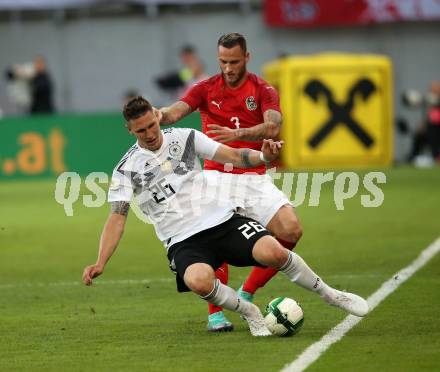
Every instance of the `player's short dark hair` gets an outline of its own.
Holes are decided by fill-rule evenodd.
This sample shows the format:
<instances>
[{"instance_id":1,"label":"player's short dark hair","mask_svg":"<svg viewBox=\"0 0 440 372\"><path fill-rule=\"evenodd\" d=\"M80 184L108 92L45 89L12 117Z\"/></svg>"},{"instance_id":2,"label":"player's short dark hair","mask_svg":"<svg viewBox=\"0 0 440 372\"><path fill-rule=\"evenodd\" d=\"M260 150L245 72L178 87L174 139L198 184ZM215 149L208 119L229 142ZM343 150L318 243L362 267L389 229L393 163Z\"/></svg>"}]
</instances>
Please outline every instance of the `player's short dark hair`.
<instances>
[{"instance_id":1,"label":"player's short dark hair","mask_svg":"<svg viewBox=\"0 0 440 372\"><path fill-rule=\"evenodd\" d=\"M246 40L244 36L238 33L228 33L230 34L225 34L220 37L218 41L218 47L222 46L229 49L234 47L237 45L239 45L245 54L247 51L247 45Z\"/></svg>"},{"instance_id":2,"label":"player's short dark hair","mask_svg":"<svg viewBox=\"0 0 440 372\"><path fill-rule=\"evenodd\" d=\"M128 122L131 120L137 119L145 114L150 111L152 111L152 105L146 99L141 96L136 96L128 101L124 106L123 111L123 115L126 121Z\"/></svg>"}]
</instances>

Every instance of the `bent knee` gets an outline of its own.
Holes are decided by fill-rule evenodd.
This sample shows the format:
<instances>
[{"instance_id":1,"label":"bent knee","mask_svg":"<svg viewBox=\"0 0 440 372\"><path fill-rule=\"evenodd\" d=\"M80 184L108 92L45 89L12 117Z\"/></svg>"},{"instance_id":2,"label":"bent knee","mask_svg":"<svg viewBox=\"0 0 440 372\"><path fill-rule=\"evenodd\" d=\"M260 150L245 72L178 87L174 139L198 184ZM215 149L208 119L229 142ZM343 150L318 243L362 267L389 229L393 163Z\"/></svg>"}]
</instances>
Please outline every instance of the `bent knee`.
<instances>
[{"instance_id":1,"label":"bent knee","mask_svg":"<svg viewBox=\"0 0 440 372\"><path fill-rule=\"evenodd\" d=\"M190 266L185 272L184 277L184 281L187 286L192 291L196 293L201 296L205 296L209 294L212 290L214 285L214 279L211 270L201 269L195 269Z\"/></svg>"},{"instance_id":2,"label":"bent knee","mask_svg":"<svg viewBox=\"0 0 440 372\"><path fill-rule=\"evenodd\" d=\"M292 235L293 233L293 237L295 240L295 244L298 240L299 241L303 234L303 230L301 225L299 221L299 220L296 221L298 222L294 225Z\"/></svg>"},{"instance_id":3,"label":"bent knee","mask_svg":"<svg viewBox=\"0 0 440 372\"><path fill-rule=\"evenodd\" d=\"M303 232L302 227L298 219L296 218L288 220L281 222L278 231L274 232L277 237L284 240L294 243L298 242L302 236Z\"/></svg>"},{"instance_id":4,"label":"bent knee","mask_svg":"<svg viewBox=\"0 0 440 372\"><path fill-rule=\"evenodd\" d=\"M253 256L256 261L261 264L270 267L278 269L284 265L288 257L288 250L280 246L274 238L270 236L267 236L257 241L253 249Z\"/></svg>"}]
</instances>

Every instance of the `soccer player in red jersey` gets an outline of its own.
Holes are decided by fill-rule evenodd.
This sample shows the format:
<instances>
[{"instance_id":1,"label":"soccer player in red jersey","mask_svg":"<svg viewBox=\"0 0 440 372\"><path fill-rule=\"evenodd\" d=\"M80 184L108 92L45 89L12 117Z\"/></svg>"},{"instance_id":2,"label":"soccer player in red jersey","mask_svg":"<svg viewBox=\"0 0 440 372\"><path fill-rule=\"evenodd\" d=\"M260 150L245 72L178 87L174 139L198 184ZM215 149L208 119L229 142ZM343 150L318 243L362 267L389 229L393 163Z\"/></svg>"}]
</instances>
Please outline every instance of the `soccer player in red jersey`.
<instances>
[{"instance_id":1,"label":"soccer player in red jersey","mask_svg":"<svg viewBox=\"0 0 440 372\"><path fill-rule=\"evenodd\" d=\"M174 123L198 108L201 115L203 132L215 140L236 148L261 149L262 139L276 139L279 135L282 118L280 110L278 94L274 88L256 75L247 71L246 67L250 57L244 37L236 32L219 37L218 43L218 57L221 73L195 84L179 101L160 110L162 114L161 124L165 125ZM292 206L288 200L272 183L269 176L265 174L267 168L263 165L250 169L233 168L231 173L246 177L253 177L246 183L245 198L242 203L245 215L258 221L274 234L281 244L291 250L302 236L302 229ZM239 291L240 296L249 301L253 301L253 296L257 289L264 286L276 273L274 269L254 267ZM225 318L221 307L209 304L208 330L215 332L233 330L233 325ZM206 159L204 166L205 171L225 172L224 165ZM228 278L228 266L225 262L216 272L217 278L226 285ZM253 172L258 175L239 175L246 172ZM261 200L267 201L263 207Z\"/></svg>"}]
</instances>

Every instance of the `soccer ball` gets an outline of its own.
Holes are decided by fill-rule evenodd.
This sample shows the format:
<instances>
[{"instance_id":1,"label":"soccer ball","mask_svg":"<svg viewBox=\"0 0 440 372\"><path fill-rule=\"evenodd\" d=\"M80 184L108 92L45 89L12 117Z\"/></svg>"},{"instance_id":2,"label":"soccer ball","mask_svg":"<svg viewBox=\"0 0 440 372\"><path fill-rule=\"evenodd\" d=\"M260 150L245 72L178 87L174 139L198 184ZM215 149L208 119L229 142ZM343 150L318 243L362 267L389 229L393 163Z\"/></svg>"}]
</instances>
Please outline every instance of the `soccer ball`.
<instances>
[{"instance_id":1,"label":"soccer ball","mask_svg":"<svg viewBox=\"0 0 440 372\"><path fill-rule=\"evenodd\" d=\"M278 297L271 301L266 307L265 320L265 324L272 334L285 337L293 335L299 331L303 324L304 320L304 315L302 309L295 300L284 297Z\"/></svg>"}]
</instances>

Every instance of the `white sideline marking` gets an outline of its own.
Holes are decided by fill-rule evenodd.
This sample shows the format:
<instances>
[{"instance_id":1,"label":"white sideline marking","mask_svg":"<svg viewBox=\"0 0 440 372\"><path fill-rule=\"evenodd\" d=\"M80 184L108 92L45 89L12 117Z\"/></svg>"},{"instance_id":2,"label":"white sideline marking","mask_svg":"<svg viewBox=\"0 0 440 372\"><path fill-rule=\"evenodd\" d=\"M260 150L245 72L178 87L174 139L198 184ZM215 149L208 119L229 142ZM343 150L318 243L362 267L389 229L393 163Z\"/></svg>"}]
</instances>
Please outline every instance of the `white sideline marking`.
<instances>
[{"instance_id":1,"label":"white sideline marking","mask_svg":"<svg viewBox=\"0 0 440 372\"><path fill-rule=\"evenodd\" d=\"M302 372L318 359L331 345L337 342L352 328L364 318L349 315L340 323L332 329L318 341L311 345L290 364L286 365L280 372ZM420 253L420 254L412 263L395 274L388 280L382 284L382 286L367 299L370 308L370 312L401 285L435 256L440 250L440 237L438 239Z\"/></svg>"}]
</instances>

